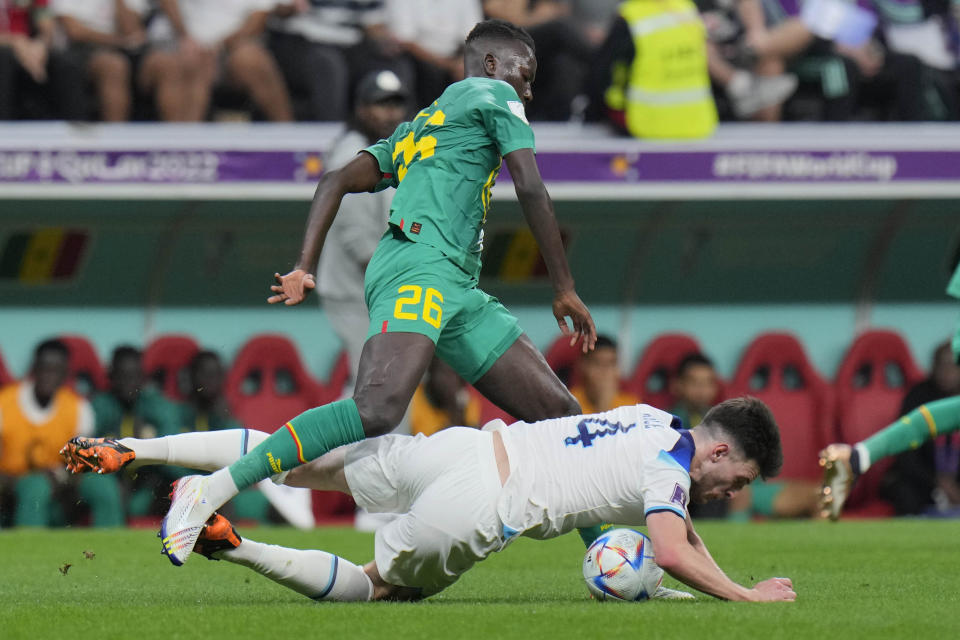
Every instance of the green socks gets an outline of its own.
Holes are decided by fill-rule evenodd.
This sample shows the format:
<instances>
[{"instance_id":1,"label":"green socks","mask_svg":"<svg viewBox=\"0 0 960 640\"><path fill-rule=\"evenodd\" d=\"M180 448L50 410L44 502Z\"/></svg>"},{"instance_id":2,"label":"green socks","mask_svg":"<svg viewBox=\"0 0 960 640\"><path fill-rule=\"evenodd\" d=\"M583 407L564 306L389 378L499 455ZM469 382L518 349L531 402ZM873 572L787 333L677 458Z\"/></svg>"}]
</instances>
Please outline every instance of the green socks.
<instances>
[{"instance_id":1,"label":"green socks","mask_svg":"<svg viewBox=\"0 0 960 640\"><path fill-rule=\"evenodd\" d=\"M603 532L614 528L613 525L607 524L601 524L590 527L582 528L577 530L586 547L589 547Z\"/></svg>"},{"instance_id":2,"label":"green socks","mask_svg":"<svg viewBox=\"0 0 960 640\"><path fill-rule=\"evenodd\" d=\"M306 411L293 419L275 432L260 444L229 467L229 472L238 490L242 490L266 478L298 466L316 458L337 447L362 440L366 437L354 399L345 399Z\"/></svg>"},{"instance_id":3,"label":"green socks","mask_svg":"<svg viewBox=\"0 0 960 640\"><path fill-rule=\"evenodd\" d=\"M927 440L960 429L960 396L953 396L921 406L902 417L897 421L855 446L859 459L859 473L863 473L875 462L885 457L898 454L918 447Z\"/></svg>"}]
</instances>

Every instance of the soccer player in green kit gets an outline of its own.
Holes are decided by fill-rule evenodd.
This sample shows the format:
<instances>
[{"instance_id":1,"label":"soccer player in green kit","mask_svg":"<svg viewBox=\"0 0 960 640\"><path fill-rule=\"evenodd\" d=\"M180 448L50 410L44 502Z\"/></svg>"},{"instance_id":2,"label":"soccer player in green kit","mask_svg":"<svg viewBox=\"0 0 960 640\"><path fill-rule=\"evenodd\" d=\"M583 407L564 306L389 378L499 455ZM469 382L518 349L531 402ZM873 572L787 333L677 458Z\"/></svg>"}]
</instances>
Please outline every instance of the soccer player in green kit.
<instances>
[{"instance_id":1,"label":"soccer player in green kit","mask_svg":"<svg viewBox=\"0 0 960 640\"><path fill-rule=\"evenodd\" d=\"M855 480L878 460L918 447L925 441L960 429L960 396L955 396L922 405L865 440L854 445L836 443L828 445L820 454L820 463L824 470L820 499L821 515L834 520L838 518ZM960 260L946 290L948 295L960 300ZM960 364L960 323L951 342L954 356Z\"/></svg>"},{"instance_id":2,"label":"soccer player in green kit","mask_svg":"<svg viewBox=\"0 0 960 640\"><path fill-rule=\"evenodd\" d=\"M353 397L316 408L297 416L232 465L207 476L188 476L175 483L171 506L160 528L164 551L176 566L187 560L202 529L215 510L247 486L310 461L339 446L386 433L398 423L435 352L484 395L518 419L531 421L580 413L580 407L506 309L477 287L485 219L492 187L504 160L508 166L525 219L540 247L554 288L553 312L561 329L586 350L593 348L597 334L589 312L576 293L549 198L534 159L534 134L525 116L524 105L531 101L536 65L533 41L527 32L505 21L489 20L478 24L466 38L464 58L467 78L448 87L436 101L339 170L328 173L319 182L310 211L300 257L291 273L276 276L269 303L298 304L315 285L313 272L326 235L344 194L396 187L389 226L368 266L364 285L371 323L361 359Z\"/></svg>"}]
</instances>

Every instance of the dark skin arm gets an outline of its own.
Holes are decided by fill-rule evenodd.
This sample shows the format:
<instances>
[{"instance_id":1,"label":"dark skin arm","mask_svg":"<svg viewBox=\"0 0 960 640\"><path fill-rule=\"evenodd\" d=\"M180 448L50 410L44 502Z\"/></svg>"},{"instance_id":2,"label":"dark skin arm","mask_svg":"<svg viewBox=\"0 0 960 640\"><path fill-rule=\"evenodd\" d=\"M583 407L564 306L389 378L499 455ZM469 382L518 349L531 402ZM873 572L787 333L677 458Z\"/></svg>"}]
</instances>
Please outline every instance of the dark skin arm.
<instances>
[{"instance_id":1,"label":"dark skin arm","mask_svg":"<svg viewBox=\"0 0 960 640\"><path fill-rule=\"evenodd\" d=\"M340 206L343 196L349 193L370 192L383 177L378 165L371 153L361 152L343 168L324 174L319 181L310 209L300 257L293 270L285 275L273 274L277 284L270 286L274 294L267 299L269 303L274 304L282 302L289 306L299 304L316 285L314 272L327 234Z\"/></svg>"},{"instance_id":2,"label":"dark skin arm","mask_svg":"<svg viewBox=\"0 0 960 640\"><path fill-rule=\"evenodd\" d=\"M503 157L509 170L525 218L538 244L547 267L554 290L553 312L562 333L571 337L571 347L582 337L582 349L584 353L594 348L597 336L595 326L590 314L576 292L554 213L552 202L543 183L532 149L517 149ZM568 315L574 327L572 333L566 321Z\"/></svg>"}]
</instances>

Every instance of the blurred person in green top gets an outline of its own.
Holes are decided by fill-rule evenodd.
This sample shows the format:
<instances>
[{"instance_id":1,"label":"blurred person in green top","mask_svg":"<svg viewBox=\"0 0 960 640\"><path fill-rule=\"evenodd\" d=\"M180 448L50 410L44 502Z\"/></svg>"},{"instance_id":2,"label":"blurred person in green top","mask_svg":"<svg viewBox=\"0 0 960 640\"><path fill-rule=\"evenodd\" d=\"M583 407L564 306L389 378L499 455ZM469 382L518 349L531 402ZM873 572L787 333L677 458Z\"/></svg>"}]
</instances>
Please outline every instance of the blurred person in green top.
<instances>
[{"instance_id":1,"label":"blurred person in green top","mask_svg":"<svg viewBox=\"0 0 960 640\"><path fill-rule=\"evenodd\" d=\"M109 370L109 389L94 396L91 401L95 419L95 435L104 438L152 438L175 434L181 431L180 407L148 383L143 367L142 352L133 346L123 345L114 349ZM131 516L143 516L162 511L157 503L166 495L169 482L182 474L184 470L144 467L133 472L103 477L103 482L119 482L126 497L126 513Z\"/></svg>"},{"instance_id":2,"label":"blurred person in green top","mask_svg":"<svg viewBox=\"0 0 960 640\"><path fill-rule=\"evenodd\" d=\"M525 114L537 68L534 42L526 31L500 19L478 23L467 37L464 49L465 79L455 83L387 138L358 153L350 163L321 177L314 197L300 253L292 272L276 276L269 303L299 304L316 285L314 270L327 234L345 194L396 188L387 229L366 271L365 290L371 322L361 359L353 397L316 408L297 416L236 462L208 476L191 476L178 482L175 497L162 526L167 541L166 552L174 564L182 564L190 554L202 526L215 511L244 488L273 475L280 475L341 445L389 432L400 420L434 353L510 415L529 421L579 413L579 405L503 305L478 287L485 222L494 182L506 162L524 216L542 252L554 291L552 310L560 328L587 351L593 348L597 334L592 318L576 291L550 200L536 164L534 135Z\"/></svg>"},{"instance_id":3,"label":"blurred person in green top","mask_svg":"<svg viewBox=\"0 0 960 640\"><path fill-rule=\"evenodd\" d=\"M182 432L200 432L244 428L241 424L231 413L224 391L226 370L218 354L212 351L205 350L197 353L189 363L188 368L190 391L184 402L179 405L181 415L180 423ZM270 505L266 496L255 488L251 488L242 492L231 501L231 513L235 518L263 522L268 522ZM185 468L175 467L181 474L190 473Z\"/></svg>"}]
</instances>

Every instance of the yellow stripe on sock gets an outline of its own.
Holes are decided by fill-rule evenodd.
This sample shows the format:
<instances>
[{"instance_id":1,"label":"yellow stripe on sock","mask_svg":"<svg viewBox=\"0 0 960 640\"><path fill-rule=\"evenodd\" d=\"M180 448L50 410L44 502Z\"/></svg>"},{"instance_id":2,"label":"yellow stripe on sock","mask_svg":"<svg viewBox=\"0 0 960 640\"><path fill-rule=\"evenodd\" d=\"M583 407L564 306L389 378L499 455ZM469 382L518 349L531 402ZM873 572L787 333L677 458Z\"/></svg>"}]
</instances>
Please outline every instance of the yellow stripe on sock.
<instances>
[{"instance_id":1,"label":"yellow stripe on sock","mask_svg":"<svg viewBox=\"0 0 960 640\"><path fill-rule=\"evenodd\" d=\"M921 405L919 408L920 413L922 414L926 422L932 438L937 436L937 427L934 419L932 415L925 405Z\"/></svg>"},{"instance_id":2,"label":"yellow stripe on sock","mask_svg":"<svg viewBox=\"0 0 960 640\"><path fill-rule=\"evenodd\" d=\"M291 423L288 422L285 426L287 427L290 433L293 438L297 448L297 453L298 459L301 464L305 464L308 462L305 458L301 441L300 440Z\"/></svg>"}]
</instances>

